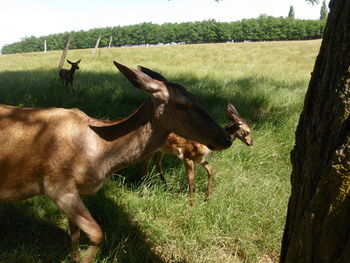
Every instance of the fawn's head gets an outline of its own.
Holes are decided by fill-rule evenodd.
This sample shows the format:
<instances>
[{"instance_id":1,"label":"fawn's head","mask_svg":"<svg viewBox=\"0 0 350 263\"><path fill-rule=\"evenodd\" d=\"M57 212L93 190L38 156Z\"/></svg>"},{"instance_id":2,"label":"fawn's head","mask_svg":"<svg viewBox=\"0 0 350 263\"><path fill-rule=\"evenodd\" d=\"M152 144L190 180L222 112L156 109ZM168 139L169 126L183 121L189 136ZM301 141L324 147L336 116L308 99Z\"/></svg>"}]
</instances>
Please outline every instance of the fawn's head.
<instances>
[{"instance_id":1,"label":"fawn's head","mask_svg":"<svg viewBox=\"0 0 350 263\"><path fill-rule=\"evenodd\" d=\"M231 121L225 128L228 133L230 134L232 139L238 138L248 146L252 146L253 144L253 140L251 135L251 131L248 125L245 120L241 118L238 112L234 106L230 103L228 101L227 110L227 114Z\"/></svg>"},{"instance_id":2,"label":"fawn's head","mask_svg":"<svg viewBox=\"0 0 350 263\"><path fill-rule=\"evenodd\" d=\"M168 132L173 132L181 136L198 142L206 145L210 148L219 150L228 148L232 142L231 138L227 132L217 124L199 104L194 96L183 87L181 85L170 82L160 74L144 67L139 66L137 70L131 69L114 61L115 65L119 70L135 87L148 92L153 102L154 108L154 114L153 119L157 126Z\"/></svg>"},{"instance_id":3,"label":"fawn's head","mask_svg":"<svg viewBox=\"0 0 350 263\"><path fill-rule=\"evenodd\" d=\"M71 66L71 70L78 70L79 68L78 64L82 61L80 60L79 60L75 62L71 62L71 61L67 59L67 61Z\"/></svg>"}]
</instances>

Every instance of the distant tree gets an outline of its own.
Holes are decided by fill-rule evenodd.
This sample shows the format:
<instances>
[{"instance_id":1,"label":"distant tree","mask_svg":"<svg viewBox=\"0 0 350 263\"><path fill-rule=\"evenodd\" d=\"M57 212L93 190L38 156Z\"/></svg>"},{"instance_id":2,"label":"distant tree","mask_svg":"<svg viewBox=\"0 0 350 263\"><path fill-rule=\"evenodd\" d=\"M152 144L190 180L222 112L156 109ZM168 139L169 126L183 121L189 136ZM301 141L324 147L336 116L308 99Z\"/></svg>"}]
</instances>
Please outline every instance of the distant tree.
<instances>
[{"instance_id":1,"label":"distant tree","mask_svg":"<svg viewBox=\"0 0 350 263\"><path fill-rule=\"evenodd\" d=\"M323 0L322 5L320 11L320 20L324 20L327 19L328 15L328 10L326 5L326 1L324 0Z\"/></svg>"},{"instance_id":2,"label":"distant tree","mask_svg":"<svg viewBox=\"0 0 350 263\"><path fill-rule=\"evenodd\" d=\"M288 15L288 18L293 18L294 20L295 16L295 13L294 8L291 4Z\"/></svg>"}]
</instances>

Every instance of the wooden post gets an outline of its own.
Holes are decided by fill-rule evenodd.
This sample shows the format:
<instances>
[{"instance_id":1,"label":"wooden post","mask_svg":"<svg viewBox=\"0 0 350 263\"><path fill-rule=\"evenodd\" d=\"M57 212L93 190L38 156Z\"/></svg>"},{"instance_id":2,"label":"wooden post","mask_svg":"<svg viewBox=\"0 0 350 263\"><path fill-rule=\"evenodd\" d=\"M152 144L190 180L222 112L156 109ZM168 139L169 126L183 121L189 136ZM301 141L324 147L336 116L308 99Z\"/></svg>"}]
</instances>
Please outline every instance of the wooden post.
<instances>
[{"instance_id":1,"label":"wooden post","mask_svg":"<svg viewBox=\"0 0 350 263\"><path fill-rule=\"evenodd\" d=\"M44 52L47 52L47 42L48 41L44 40Z\"/></svg>"},{"instance_id":2,"label":"wooden post","mask_svg":"<svg viewBox=\"0 0 350 263\"><path fill-rule=\"evenodd\" d=\"M99 44L102 36L100 34L99 37L97 39L96 44L94 50L94 55L95 55L98 49Z\"/></svg>"},{"instance_id":3,"label":"wooden post","mask_svg":"<svg viewBox=\"0 0 350 263\"><path fill-rule=\"evenodd\" d=\"M65 43L63 52L59 63L58 70L62 69L63 67L64 62L67 55L67 54L69 47L72 36L71 33L67 35L66 41Z\"/></svg>"}]
</instances>

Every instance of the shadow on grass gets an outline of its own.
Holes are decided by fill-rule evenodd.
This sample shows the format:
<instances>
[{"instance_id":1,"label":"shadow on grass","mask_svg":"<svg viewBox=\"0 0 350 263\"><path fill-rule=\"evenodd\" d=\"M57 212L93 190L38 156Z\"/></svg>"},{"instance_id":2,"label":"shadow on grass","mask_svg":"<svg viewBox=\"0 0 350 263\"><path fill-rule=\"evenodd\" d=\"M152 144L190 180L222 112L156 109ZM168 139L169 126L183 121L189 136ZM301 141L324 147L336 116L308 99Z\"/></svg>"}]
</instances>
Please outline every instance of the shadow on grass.
<instances>
[{"instance_id":1,"label":"shadow on grass","mask_svg":"<svg viewBox=\"0 0 350 263\"><path fill-rule=\"evenodd\" d=\"M44 263L50 263L61 262L69 257L70 253L70 238L69 233L55 225L55 223L41 219L24 203L17 203L15 204L0 204L0 262L5 263L35 263L39 262ZM105 237L101 244L96 258L96 262L102 261L107 262L141 262L160 263L165 261L154 252L152 243L138 225L124 209L110 199L106 197L103 188L97 195L85 198L85 203L93 216L103 229ZM80 247L83 248L89 244L86 235L82 234Z\"/></svg>"},{"instance_id":2,"label":"shadow on grass","mask_svg":"<svg viewBox=\"0 0 350 263\"><path fill-rule=\"evenodd\" d=\"M132 218L132 216L125 212L125 208L119 205L114 201L105 195L104 189L101 189L97 195L85 199L85 202L90 211L93 216L103 229L105 236L105 238L99 249L97 256L97 262L99 258L101 258L110 262L141 262L158 263L165 262L158 254L154 252L154 244L141 229L139 225Z\"/></svg>"},{"instance_id":3,"label":"shadow on grass","mask_svg":"<svg viewBox=\"0 0 350 263\"><path fill-rule=\"evenodd\" d=\"M5 263L35 263L39 262L46 263L51 263L60 262L69 255L70 249L70 238L67 232L55 225L45 220L41 219L36 215L33 212L25 203L18 203L14 204L0 204L0 231L1 235L0 242L0 262Z\"/></svg>"}]
</instances>

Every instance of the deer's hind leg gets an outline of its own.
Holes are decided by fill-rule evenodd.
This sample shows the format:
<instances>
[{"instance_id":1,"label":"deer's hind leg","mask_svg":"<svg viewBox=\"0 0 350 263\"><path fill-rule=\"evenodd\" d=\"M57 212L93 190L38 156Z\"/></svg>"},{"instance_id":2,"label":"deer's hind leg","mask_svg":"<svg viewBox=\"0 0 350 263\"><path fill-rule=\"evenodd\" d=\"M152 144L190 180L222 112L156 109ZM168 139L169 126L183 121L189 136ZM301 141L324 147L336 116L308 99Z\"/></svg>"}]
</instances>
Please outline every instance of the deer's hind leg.
<instances>
[{"instance_id":1,"label":"deer's hind leg","mask_svg":"<svg viewBox=\"0 0 350 263\"><path fill-rule=\"evenodd\" d=\"M206 172L207 170L208 178L208 187L207 198L210 198L212 196L213 192L213 169L211 165L205 160L200 164L205 168Z\"/></svg>"}]
</instances>

